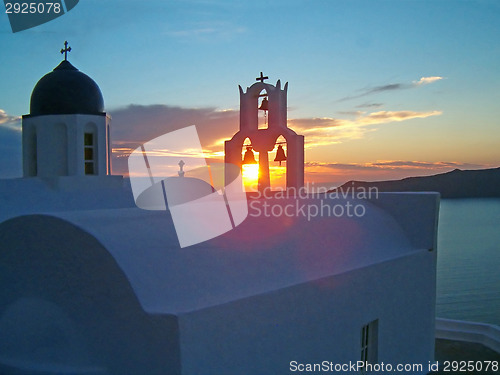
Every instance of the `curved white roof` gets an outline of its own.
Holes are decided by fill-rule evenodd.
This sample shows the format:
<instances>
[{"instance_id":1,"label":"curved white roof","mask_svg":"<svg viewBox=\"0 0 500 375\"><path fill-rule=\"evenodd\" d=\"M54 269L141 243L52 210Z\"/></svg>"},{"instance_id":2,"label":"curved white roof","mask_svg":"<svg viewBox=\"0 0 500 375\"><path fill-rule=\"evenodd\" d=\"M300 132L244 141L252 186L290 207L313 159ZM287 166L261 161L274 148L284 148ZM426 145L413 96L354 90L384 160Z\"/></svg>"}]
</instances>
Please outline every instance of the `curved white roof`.
<instances>
[{"instance_id":1,"label":"curved white roof","mask_svg":"<svg viewBox=\"0 0 500 375\"><path fill-rule=\"evenodd\" d=\"M385 206L384 201L393 202L396 207L402 207L397 201L412 201L413 211L398 212L394 207L390 209L395 216L369 201L323 200L323 204L335 205L362 204L366 213L361 217L316 217L308 219L300 214L293 217L254 217L257 211L250 209L248 218L232 231L206 242L180 249L173 223L168 211L147 211L135 208L64 212L52 214L69 222L94 236L111 254L125 274L145 311L152 313L174 313L187 312L315 280L404 256L416 251L433 247L434 233L418 233L418 228L412 232L402 228L398 223L408 226L414 216L418 216L415 221L434 222L437 214L437 194L386 194L378 206ZM322 205L321 199L281 200L266 200L267 204L288 205ZM425 246L414 240L415 234L419 238L427 237Z\"/></svg>"}]
</instances>

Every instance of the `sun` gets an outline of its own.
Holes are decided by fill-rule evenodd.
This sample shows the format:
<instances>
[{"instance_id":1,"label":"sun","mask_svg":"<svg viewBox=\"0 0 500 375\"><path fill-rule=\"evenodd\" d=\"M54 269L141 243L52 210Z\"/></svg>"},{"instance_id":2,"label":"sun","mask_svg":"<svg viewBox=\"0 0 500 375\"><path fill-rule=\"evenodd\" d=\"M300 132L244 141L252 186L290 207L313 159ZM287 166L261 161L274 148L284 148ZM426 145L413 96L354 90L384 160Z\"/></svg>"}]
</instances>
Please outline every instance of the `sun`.
<instances>
[{"instance_id":1,"label":"sun","mask_svg":"<svg viewBox=\"0 0 500 375\"><path fill-rule=\"evenodd\" d=\"M243 164L242 169L242 175L244 184L246 189L249 190L257 190L259 173L259 165L257 164Z\"/></svg>"}]
</instances>

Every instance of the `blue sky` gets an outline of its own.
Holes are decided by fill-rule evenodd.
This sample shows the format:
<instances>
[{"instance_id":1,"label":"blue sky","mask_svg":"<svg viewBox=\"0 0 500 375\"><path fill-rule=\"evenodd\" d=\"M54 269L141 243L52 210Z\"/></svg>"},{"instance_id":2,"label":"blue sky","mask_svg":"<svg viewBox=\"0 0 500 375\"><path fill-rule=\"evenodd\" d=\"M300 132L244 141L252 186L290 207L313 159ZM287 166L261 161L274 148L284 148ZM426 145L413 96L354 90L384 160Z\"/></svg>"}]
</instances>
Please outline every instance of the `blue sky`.
<instances>
[{"instance_id":1,"label":"blue sky","mask_svg":"<svg viewBox=\"0 0 500 375\"><path fill-rule=\"evenodd\" d=\"M274 84L278 78L289 83L288 98L290 127L306 137L306 177L318 181L337 181L353 179L383 179L443 172L455 168L484 168L500 166L500 67L500 1L334 1L223 1L219 0L179 1L81 0L78 5L64 16L38 27L12 34L5 12L0 15L0 148L0 176L10 177L19 164L20 144L18 116L29 113L29 97L36 82L63 59L59 52L66 39L73 49L68 60L98 83L104 95L106 108L113 118L114 140L125 154L128 147L194 121L201 130L202 145L215 154L223 149L221 140L230 138L238 127L239 96L237 86L250 86L262 70Z\"/></svg>"}]
</instances>

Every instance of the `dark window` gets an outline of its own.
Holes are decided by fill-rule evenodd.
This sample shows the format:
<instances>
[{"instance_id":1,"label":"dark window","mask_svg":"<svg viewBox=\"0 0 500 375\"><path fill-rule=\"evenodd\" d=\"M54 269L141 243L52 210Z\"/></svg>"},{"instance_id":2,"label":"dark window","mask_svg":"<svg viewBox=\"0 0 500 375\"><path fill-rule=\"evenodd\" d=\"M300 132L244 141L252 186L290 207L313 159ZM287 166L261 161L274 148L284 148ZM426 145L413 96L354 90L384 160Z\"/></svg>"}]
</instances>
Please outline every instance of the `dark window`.
<instances>
[{"instance_id":1,"label":"dark window","mask_svg":"<svg viewBox=\"0 0 500 375\"><path fill-rule=\"evenodd\" d=\"M84 151L85 159L85 161L92 161L94 159L93 156L93 148L87 147L86 147Z\"/></svg>"},{"instance_id":2,"label":"dark window","mask_svg":"<svg viewBox=\"0 0 500 375\"><path fill-rule=\"evenodd\" d=\"M85 174L87 175L91 175L95 174L94 171L94 163L92 162L85 162Z\"/></svg>"},{"instance_id":3,"label":"dark window","mask_svg":"<svg viewBox=\"0 0 500 375\"><path fill-rule=\"evenodd\" d=\"M84 145L87 146L93 146L94 144L94 137L93 133L85 133L84 136Z\"/></svg>"},{"instance_id":4,"label":"dark window","mask_svg":"<svg viewBox=\"0 0 500 375\"><path fill-rule=\"evenodd\" d=\"M86 175L92 175L96 174L95 146L95 138L93 133L84 133L84 171Z\"/></svg>"},{"instance_id":5,"label":"dark window","mask_svg":"<svg viewBox=\"0 0 500 375\"><path fill-rule=\"evenodd\" d=\"M361 354L360 359L363 363L376 364L378 361L378 319L363 326L361 330ZM366 367L370 368L370 366L363 366L362 373L364 374L368 372Z\"/></svg>"}]
</instances>

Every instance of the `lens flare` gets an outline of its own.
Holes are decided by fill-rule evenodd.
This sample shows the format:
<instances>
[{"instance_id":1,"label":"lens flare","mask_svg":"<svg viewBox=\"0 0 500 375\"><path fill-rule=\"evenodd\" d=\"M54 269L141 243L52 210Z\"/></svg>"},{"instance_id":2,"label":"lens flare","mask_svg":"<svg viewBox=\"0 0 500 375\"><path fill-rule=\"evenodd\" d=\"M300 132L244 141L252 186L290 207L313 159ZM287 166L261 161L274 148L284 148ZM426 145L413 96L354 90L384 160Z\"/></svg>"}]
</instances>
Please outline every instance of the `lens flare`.
<instances>
[{"instance_id":1,"label":"lens flare","mask_svg":"<svg viewBox=\"0 0 500 375\"><path fill-rule=\"evenodd\" d=\"M258 187L259 165L257 164L243 164L242 169L242 175L245 188L248 191L256 191Z\"/></svg>"}]
</instances>

